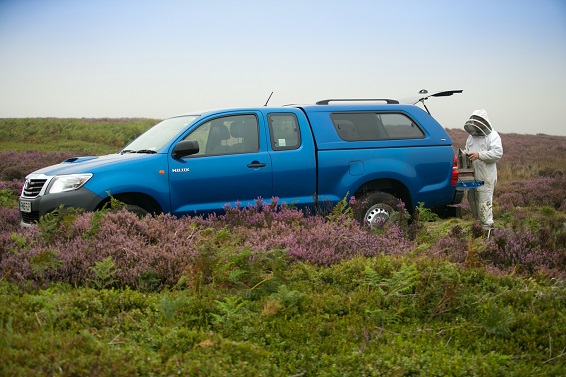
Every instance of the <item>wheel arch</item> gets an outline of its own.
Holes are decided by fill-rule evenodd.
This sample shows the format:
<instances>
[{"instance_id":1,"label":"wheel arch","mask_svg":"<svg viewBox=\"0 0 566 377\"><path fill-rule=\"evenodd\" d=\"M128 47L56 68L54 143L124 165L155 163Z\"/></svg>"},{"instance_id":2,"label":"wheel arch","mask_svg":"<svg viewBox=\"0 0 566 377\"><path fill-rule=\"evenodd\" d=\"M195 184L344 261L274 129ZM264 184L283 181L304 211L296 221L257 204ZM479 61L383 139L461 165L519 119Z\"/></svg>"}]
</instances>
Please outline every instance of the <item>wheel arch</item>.
<instances>
[{"instance_id":1,"label":"wheel arch","mask_svg":"<svg viewBox=\"0 0 566 377\"><path fill-rule=\"evenodd\" d=\"M409 189L401 182L394 179L382 178L366 182L357 189L354 194L354 198L361 198L371 192L380 191L388 193L403 201L406 209L412 216L414 207Z\"/></svg>"},{"instance_id":2,"label":"wheel arch","mask_svg":"<svg viewBox=\"0 0 566 377\"><path fill-rule=\"evenodd\" d=\"M163 212L161 207L157 201L151 196L147 194L136 192L131 192L129 193L122 193L109 196L99 203L96 209L97 211L105 207L111 200L113 198L117 200L126 204L139 206L144 209L151 214L159 214Z\"/></svg>"}]
</instances>

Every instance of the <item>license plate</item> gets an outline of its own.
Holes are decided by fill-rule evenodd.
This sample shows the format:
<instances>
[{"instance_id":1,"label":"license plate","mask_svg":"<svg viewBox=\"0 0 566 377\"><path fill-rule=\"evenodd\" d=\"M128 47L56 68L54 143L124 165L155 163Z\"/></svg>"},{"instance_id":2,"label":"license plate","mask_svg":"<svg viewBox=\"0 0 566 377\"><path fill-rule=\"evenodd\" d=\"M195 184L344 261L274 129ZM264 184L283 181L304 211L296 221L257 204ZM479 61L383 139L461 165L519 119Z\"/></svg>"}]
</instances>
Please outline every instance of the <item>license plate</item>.
<instances>
[{"instance_id":1,"label":"license plate","mask_svg":"<svg viewBox=\"0 0 566 377\"><path fill-rule=\"evenodd\" d=\"M30 213L31 211L31 202L27 201L24 201L20 200L19 207L20 207L20 211L23 212Z\"/></svg>"}]
</instances>

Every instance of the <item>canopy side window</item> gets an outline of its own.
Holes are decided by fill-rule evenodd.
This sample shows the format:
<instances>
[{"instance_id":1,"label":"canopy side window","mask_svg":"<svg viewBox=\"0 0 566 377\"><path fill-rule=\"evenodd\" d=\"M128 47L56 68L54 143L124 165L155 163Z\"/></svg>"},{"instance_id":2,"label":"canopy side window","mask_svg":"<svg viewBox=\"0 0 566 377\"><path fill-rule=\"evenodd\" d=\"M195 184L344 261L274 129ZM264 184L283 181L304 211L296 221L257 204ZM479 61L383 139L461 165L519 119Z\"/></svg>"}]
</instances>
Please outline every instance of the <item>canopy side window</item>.
<instances>
[{"instance_id":1,"label":"canopy side window","mask_svg":"<svg viewBox=\"0 0 566 377\"><path fill-rule=\"evenodd\" d=\"M339 137L346 141L370 141L400 139L411 139L424 138L424 133L413 120L401 113L384 113L365 112L361 113L334 113L330 115L332 121Z\"/></svg>"}]
</instances>

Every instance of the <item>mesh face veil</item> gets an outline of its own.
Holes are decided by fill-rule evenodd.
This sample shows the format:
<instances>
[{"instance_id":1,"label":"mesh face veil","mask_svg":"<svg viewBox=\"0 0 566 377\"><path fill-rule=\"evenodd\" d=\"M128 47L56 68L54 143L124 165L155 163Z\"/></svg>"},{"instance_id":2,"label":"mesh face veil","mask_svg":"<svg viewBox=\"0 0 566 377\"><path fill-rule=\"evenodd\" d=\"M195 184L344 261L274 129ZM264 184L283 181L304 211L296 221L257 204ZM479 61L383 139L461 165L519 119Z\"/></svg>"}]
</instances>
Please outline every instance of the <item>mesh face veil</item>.
<instances>
[{"instance_id":1,"label":"mesh face veil","mask_svg":"<svg viewBox=\"0 0 566 377\"><path fill-rule=\"evenodd\" d=\"M469 120L465 122L464 128L470 135L475 136L486 136L491 133L492 129L488 121L482 117L478 115L472 115Z\"/></svg>"}]
</instances>

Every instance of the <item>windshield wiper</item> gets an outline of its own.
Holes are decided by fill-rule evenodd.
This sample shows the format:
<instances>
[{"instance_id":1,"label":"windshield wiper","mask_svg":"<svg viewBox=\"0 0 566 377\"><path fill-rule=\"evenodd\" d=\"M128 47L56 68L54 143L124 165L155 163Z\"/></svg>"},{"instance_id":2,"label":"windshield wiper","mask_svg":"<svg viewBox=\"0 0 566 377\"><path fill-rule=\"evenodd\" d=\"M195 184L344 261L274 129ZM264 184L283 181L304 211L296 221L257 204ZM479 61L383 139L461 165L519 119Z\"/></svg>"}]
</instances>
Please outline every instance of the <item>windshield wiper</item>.
<instances>
[{"instance_id":1,"label":"windshield wiper","mask_svg":"<svg viewBox=\"0 0 566 377\"><path fill-rule=\"evenodd\" d=\"M153 154L157 153L156 151L148 149L141 149L139 150L124 150L120 153L122 154L129 153L138 153L149 154Z\"/></svg>"}]
</instances>

